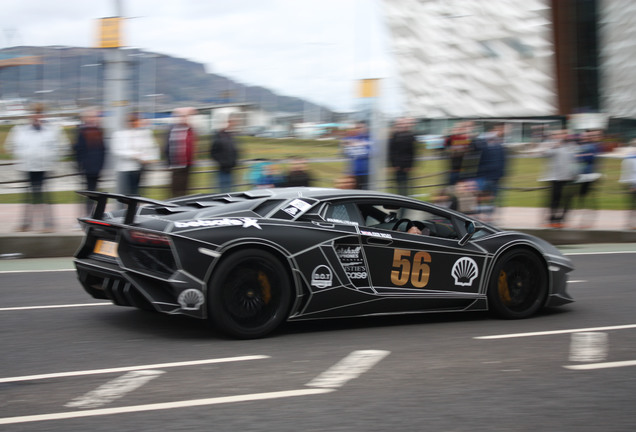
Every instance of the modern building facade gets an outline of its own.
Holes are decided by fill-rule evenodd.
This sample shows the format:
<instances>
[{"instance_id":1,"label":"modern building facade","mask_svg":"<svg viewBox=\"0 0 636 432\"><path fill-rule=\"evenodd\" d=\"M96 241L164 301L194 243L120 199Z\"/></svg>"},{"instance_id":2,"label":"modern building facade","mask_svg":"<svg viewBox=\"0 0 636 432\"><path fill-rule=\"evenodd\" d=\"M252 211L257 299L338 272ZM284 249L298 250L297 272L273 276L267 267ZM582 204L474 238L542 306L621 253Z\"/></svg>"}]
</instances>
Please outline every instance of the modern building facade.
<instances>
[{"instance_id":1,"label":"modern building facade","mask_svg":"<svg viewBox=\"0 0 636 432\"><path fill-rule=\"evenodd\" d=\"M384 0L385 14L392 37L392 47L405 98L405 112L421 118L517 118L563 116L586 112L607 113L610 117L636 119L636 24L636 1L625 0Z\"/></svg>"}]
</instances>

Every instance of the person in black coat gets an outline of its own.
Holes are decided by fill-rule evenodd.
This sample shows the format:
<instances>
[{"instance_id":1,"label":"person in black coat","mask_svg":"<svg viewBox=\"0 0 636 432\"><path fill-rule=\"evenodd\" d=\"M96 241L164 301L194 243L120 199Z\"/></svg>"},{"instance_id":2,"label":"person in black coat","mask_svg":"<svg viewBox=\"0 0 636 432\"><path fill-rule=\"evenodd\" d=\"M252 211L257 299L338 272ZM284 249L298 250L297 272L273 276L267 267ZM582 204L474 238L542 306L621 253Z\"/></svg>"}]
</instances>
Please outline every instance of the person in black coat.
<instances>
[{"instance_id":1,"label":"person in black coat","mask_svg":"<svg viewBox=\"0 0 636 432\"><path fill-rule=\"evenodd\" d=\"M80 172L84 177L85 185L85 189L91 191L97 191L100 177L105 162L107 149L105 144L103 131L99 124L99 113L96 109L90 108L82 113L82 123L78 129L74 148L77 165ZM86 215L90 214L92 207L92 200L87 199L85 207Z\"/></svg>"},{"instance_id":2,"label":"person in black coat","mask_svg":"<svg viewBox=\"0 0 636 432\"><path fill-rule=\"evenodd\" d=\"M216 132L213 138L211 149L211 157L217 163L218 171L218 187L220 192L230 192L233 184L232 171L238 163L239 157L239 152L234 135L239 123L239 117L234 113L229 115L226 127Z\"/></svg>"},{"instance_id":3,"label":"person in black coat","mask_svg":"<svg viewBox=\"0 0 636 432\"><path fill-rule=\"evenodd\" d=\"M413 121L410 119L404 118L397 120L394 131L389 142L389 161L393 171L398 194L409 196L410 181L409 176L414 164L416 138L412 131Z\"/></svg>"},{"instance_id":4,"label":"person in black coat","mask_svg":"<svg viewBox=\"0 0 636 432\"><path fill-rule=\"evenodd\" d=\"M285 186L290 187L307 187L311 186L312 179L307 167L307 162L305 159L298 156L291 157L291 166L286 176Z\"/></svg>"}]
</instances>

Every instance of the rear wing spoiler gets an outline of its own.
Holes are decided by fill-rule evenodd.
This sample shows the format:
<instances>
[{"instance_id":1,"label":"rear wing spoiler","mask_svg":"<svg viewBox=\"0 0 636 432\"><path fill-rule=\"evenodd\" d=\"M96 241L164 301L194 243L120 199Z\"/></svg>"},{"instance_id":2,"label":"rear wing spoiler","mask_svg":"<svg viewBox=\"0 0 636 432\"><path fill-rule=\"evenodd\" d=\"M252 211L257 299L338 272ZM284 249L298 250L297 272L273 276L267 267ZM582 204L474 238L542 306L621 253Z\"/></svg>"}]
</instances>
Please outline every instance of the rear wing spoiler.
<instances>
[{"instance_id":1,"label":"rear wing spoiler","mask_svg":"<svg viewBox=\"0 0 636 432\"><path fill-rule=\"evenodd\" d=\"M92 212L91 219L103 220L104 215L107 202L110 199L114 199L127 205L126 212L124 220L124 224L128 225L132 224L140 204L153 204L165 207L178 207L178 205L171 203L138 196L128 196L119 194L93 191L77 191L78 194L97 202Z\"/></svg>"}]
</instances>

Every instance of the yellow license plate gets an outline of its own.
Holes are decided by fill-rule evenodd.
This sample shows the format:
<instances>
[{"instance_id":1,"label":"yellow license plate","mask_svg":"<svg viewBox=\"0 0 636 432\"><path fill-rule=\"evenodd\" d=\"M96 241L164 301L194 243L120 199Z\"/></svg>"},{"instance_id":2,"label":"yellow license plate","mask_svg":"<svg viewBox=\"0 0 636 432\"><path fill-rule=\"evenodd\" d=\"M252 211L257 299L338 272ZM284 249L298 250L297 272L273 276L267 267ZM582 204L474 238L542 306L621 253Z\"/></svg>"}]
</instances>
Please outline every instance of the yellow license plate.
<instances>
[{"instance_id":1,"label":"yellow license plate","mask_svg":"<svg viewBox=\"0 0 636 432\"><path fill-rule=\"evenodd\" d=\"M117 243L99 239L96 243L94 249L94 253L113 257L118 257L117 250Z\"/></svg>"}]
</instances>

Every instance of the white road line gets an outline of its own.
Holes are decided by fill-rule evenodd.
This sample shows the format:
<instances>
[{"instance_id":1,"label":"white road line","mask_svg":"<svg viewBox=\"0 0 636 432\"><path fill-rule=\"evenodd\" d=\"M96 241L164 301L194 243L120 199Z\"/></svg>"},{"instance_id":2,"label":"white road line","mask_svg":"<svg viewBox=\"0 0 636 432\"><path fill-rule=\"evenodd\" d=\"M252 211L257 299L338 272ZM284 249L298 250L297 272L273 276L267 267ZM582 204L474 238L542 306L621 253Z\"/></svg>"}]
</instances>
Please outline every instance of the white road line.
<instances>
[{"instance_id":1,"label":"white road line","mask_svg":"<svg viewBox=\"0 0 636 432\"><path fill-rule=\"evenodd\" d=\"M350 380L354 379L373 367L376 364L390 353L390 351L376 350L363 350L359 351L355 351L351 353L336 364L305 385L312 387L331 388L336 388L340 387Z\"/></svg>"},{"instance_id":2,"label":"white road line","mask_svg":"<svg viewBox=\"0 0 636 432\"><path fill-rule=\"evenodd\" d=\"M33 310L44 309L68 308L85 307L100 306L113 305L113 302L100 302L98 303L71 304L52 305L32 306L8 307L0 308L0 312L5 311Z\"/></svg>"},{"instance_id":3,"label":"white road line","mask_svg":"<svg viewBox=\"0 0 636 432\"><path fill-rule=\"evenodd\" d=\"M569 361L574 362L588 363L595 362L600 362L606 359L609 348L608 337L607 333L599 332L579 332L571 334Z\"/></svg>"},{"instance_id":4,"label":"white road line","mask_svg":"<svg viewBox=\"0 0 636 432\"><path fill-rule=\"evenodd\" d=\"M83 409L100 407L122 397L128 393L133 391L141 387L145 384L164 373L164 371L154 370L142 370L129 372L100 386L97 388L65 404L65 407L72 408L79 408Z\"/></svg>"},{"instance_id":5,"label":"white road line","mask_svg":"<svg viewBox=\"0 0 636 432\"><path fill-rule=\"evenodd\" d=\"M571 280L567 281L567 283L584 283L588 281L586 280Z\"/></svg>"},{"instance_id":6,"label":"white road line","mask_svg":"<svg viewBox=\"0 0 636 432\"><path fill-rule=\"evenodd\" d=\"M266 359L271 357L264 355L252 355L250 356L244 356L190 361L167 363L133 366L103 369L76 371L23 376L0 378L0 383L27 381L44 379L101 374L125 372L148 369L157 369L177 367L193 366L207 364L244 361Z\"/></svg>"},{"instance_id":7,"label":"white road line","mask_svg":"<svg viewBox=\"0 0 636 432\"><path fill-rule=\"evenodd\" d=\"M264 400L324 394L336 391L333 389L302 389L300 390L293 390L222 397L180 401L122 407L97 409L81 411L64 412L36 415L14 417L0 418L0 425L33 422L51 420L59 420L86 417L140 412L158 410L193 407Z\"/></svg>"},{"instance_id":8,"label":"white road line","mask_svg":"<svg viewBox=\"0 0 636 432\"><path fill-rule=\"evenodd\" d=\"M573 329L560 330L536 332L509 334L494 335L486 336L479 336L472 338L475 339L486 340L515 338L528 337L574 333L587 332L617 330L629 329L636 328L636 324L630 324L628 325L623 325L600 327Z\"/></svg>"},{"instance_id":9,"label":"white road line","mask_svg":"<svg viewBox=\"0 0 636 432\"><path fill-rule=\"evenodd\" d=\"M622 254L635 254L636 252L636 251L605 251L603 252L578 252L564 253L562 254L568 256L585 255L601 255Z\"/></svg>"},{"instance_id":10,"label":"white road line","mask_svg":"<svg viewBox=\"0 0 636 432\"><path fill-rule=\"evenodd\" d=\"M56 272L73 272L77 270L75 269L46 269L34 270L36 269L30 270L25 269L23 270L6 270L0 271L0 274L7 274L28 273L35 273Z\"/></svg>"},{"instance_id":11,"label":"white road line","mask_svg":"<svg viewBox=\"0 0 636 432\"><path fill-rule=\"evenodd\" d=\"M616 368L623 367L636 366L636 360L632 360L630 361L625 361L609 362L588 364L576 365L568 365L562 367L572 370L592 370L599 369Z\"/></svg>"}]
</instances>

